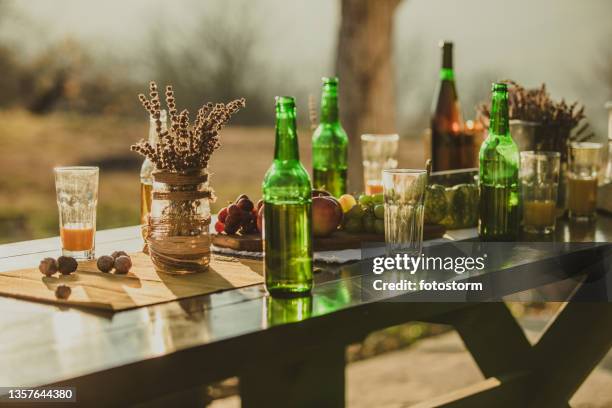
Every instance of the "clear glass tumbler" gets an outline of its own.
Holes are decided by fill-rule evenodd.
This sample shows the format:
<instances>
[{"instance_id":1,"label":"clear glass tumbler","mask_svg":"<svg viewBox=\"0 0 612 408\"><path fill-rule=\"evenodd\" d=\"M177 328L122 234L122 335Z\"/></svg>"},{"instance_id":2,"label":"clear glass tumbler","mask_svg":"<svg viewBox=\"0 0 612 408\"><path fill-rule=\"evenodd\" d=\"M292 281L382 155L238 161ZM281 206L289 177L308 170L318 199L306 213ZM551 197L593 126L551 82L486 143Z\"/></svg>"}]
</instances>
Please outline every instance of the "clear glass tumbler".
<instances>
[{"instance_id":1,"label":"clear glass tumbler","mask_svg":"<svg viewBox=\"0 0 612 408\"><path fill-rule=\"evenodd\" d=\"M384 192L384 202L385 210L384 215L386 251L388 256L400 253L406 253L412 256L419 256L422 250L423 234L424 198L427 181L427 172L423 170L401 169L387 169L383 171L382 180Z\"/></svg>"},{"instance_id":2,"label":"clear glass tumbler","mask_svg":"<svg viewBox=\"0 0 612 408\"><path fill-rule=\"evenodd\" d=\"M601 162L601 154L602 144L589 142L575 142L570 145L569 151L568 192L568 208L570 218L576 220L589 220L594 218L596 213L598 178Z\"/></svg>"},{"instance_id":3,"label":"clear glass tumbler","mask_svg":"<svg viewBox=\"0 0 612 408\"><path fill-rule=\"evenodd\" d=\"M385 169L394 169L398 166L397 156L399 141L399 134L363 134L361 138L365 192L367 194L377 194L383 192L382 181L382 171Z\"/></svg>"},{"instance_id":4,"label":"clear glass tumbler","mask_svg":"<svg viewBox=\"0 0 612 408\"><path fill-rule=\"evenodd\" d=\"M59 215L59 224L63 255L73 257L77 259L93 259L95 255L96 212L98 193L99 167L78 167L58 167L54 168L57 200Z\"/></svg>"},{"instance_id":5,"label":"clear glass tumbler","mask_svg":"<svg viewBox=\"0 0 612 408\"><path fill-rule=\"evenodd\" d=\"M554 231L556 219L556 206L560 169L560 153L549 151L522 151L520 155L520 169L521 191L523 202L523 228L526 232L538 234L542 233L547 234Z\"/></svg>"}]
</instances>

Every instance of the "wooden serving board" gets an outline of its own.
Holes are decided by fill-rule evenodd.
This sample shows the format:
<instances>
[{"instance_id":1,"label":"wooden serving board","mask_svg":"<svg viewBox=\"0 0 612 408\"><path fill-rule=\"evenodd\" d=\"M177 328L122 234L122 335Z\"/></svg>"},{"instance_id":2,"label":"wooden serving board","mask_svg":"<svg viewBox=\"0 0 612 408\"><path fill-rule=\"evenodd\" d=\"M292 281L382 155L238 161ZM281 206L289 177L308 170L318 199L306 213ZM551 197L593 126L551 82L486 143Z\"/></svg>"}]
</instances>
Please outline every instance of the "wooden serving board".
<instances>
[{"instance_id":1,"label":"wooden serving board","mask_svg":"<svg viewBox=\"0 0 612 408\"><path fill-rule=\"evenodd\" d=\"M128 274L122 275L111 273L103 273L97 270L95 261L80 262L76 272L67 276L57 274L52 277L43 276L36 267L4 272L0 273L0 295L36 301L118 311L236 288L263 283L263 263L258 260L238 259L214 254L208 271L183 276L171 275L156 271L148 255L137 253L131 255L133 266ZM55 296L55 289L60 285L68 285L72 292L67 300L59 299Z\"/></svg>"},{"instance_id":2,"label":"wooden serving board","mask_svg":"<svg viewBox=\"0 0 612 408\"><path fill-rule=\"evenodd\" d=\"M327 237L316 237L314 240L314 251L328 251L348 249L360 249L363 242L384 242L384 235L369 233L351 234L344 231L338 231ZM262 240L260 234L237 235L215 234L212 237L212 243L217 247L233 249L237 251L262 252L263 248ZM425 225L423 234L425 240L433 239L442 237L446 231L445 227L441 225Z\"/></svg>"}]
</instances>

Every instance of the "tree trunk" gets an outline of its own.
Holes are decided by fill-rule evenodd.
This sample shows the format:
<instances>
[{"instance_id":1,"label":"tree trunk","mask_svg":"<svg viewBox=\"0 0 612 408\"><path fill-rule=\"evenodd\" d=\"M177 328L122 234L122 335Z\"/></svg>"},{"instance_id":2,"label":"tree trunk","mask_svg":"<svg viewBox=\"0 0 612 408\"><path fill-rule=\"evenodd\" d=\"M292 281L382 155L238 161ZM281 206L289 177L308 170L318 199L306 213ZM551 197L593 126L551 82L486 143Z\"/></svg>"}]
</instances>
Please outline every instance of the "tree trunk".
<instances>
[{"instance_id":1,"label":"tree trunk","mask_svg":"<svg viewBox=\"0 0 612 408\"><path fill-rule=\"evenodd\" d=\"M392 59L392 45L391 36L394 11L401 0L341 0L341 24L339 34L336 70L341 81L340 100L341 121L349 137L349 191L356 192L363 191L363 173L360 136L365 133L396 133L396 125L394 73Z\"/></svg>"}]
</instances>

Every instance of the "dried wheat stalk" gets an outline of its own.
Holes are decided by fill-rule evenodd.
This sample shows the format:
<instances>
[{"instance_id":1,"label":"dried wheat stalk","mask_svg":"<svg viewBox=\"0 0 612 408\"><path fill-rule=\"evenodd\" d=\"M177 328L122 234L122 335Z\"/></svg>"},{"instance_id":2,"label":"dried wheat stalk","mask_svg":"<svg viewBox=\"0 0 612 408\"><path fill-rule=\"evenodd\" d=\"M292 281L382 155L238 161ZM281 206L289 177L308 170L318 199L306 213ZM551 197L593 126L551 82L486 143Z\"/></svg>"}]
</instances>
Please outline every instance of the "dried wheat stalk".
<instances>
[{"instance_id":1,"label":"dried wheat stalk","mask_svg":"<svg viewBox=\"0 0 612 408\"><path fill-rule=\"evenodd\" d=\"M509 118L538 123L545 130L541 133L546 136L554 137L553 132L559 134L560 130L573 140L584 140L594 136L585 121L584 107L575 102L569 105L563 99L559 102L552 100L548 92L545 84L533 89L526 89L514 81L508 80L509 88ZM490 106L487 102L477 106L478 118L487 125L489 118ZM548 135L545 129L551 129ZM572 130L576 131L570 134Z\"/></svg>"},{"instance_id":2,"label":"dried wheat stalk","mask_svg":"<svg viewBox=\"0 0 612 408\"><path fill-rule=\"evenodd\" d=\"M176 107L176 102L172 86L168 85L165 90L165 99L170 120L170 130L162 130L161 115L161 100L159 91L156 83L152 81L149 86L149 99L143 94L137 95L143 106L155 120L159 142L154 145L144 139L131 146L131 150L136 152L150 159L158 170L177 172L206 168L213 152L220 147L219 132L227 123L233 115L245 106L245 98L237 99L226 104L220 103L213 104L209 102L200 108L192 126L190 124L189 112L185 109L179 112Z\"/></svg>"}]
</instances>

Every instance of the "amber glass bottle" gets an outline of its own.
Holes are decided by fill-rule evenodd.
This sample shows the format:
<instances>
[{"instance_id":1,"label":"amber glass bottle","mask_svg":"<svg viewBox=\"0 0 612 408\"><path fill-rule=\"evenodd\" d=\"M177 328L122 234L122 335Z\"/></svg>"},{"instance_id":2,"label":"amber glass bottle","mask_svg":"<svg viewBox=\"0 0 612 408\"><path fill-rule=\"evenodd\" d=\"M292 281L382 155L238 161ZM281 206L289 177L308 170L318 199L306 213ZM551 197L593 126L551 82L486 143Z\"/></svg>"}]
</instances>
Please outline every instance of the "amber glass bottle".
<instances>
[{"instance_id":1,"label":"amber glass bottle","mask_svg":"<svg viewBox=\"0 0 612 408\"><path fill-rule=\"evenodd\" d=\"M452 51L454 45L450 42L441 42L442 54L442 66L440 72L440 80L437 87L436 96L432 107L431 130L431 155L433 171L451 170L471 167L468 163L473 160L472 151L468 151L466 144L469 140L463 132L463 121L455 85Z\"/></svg>"}]
</instances>

